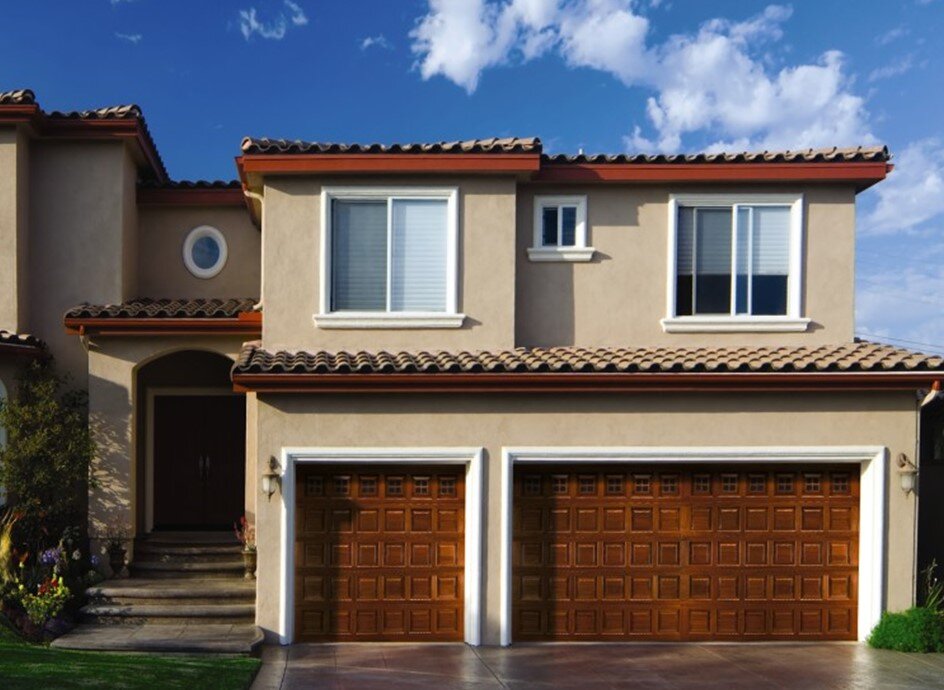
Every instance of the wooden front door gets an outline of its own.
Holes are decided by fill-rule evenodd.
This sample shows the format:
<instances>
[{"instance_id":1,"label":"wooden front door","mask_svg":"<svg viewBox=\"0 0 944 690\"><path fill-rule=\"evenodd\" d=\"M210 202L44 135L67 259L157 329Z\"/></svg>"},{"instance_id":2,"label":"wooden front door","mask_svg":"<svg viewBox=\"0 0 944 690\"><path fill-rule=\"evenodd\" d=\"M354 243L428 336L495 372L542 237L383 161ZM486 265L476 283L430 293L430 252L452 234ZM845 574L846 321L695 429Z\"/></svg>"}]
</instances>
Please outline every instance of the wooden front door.
<instances>
[{"instance_id":1,"label":"wooden front door","mask_svg":"<svg viewBox=\"0 0 944 690\"><path fill-rule=\"evenodd\" d=\"M855 640L857 633L859 478L857 468L842 466L670 467L663 469L636 467L553 467L514 470L513 633L514 640Z\"/></svg>"},{"instance_id":2,"label":"wooden front door","mask_svg":"<svg viewBox=\"0 0 944 690\"><path fill-rule=\"evenodd\" d=\"M235 395L156 395L153 402L154 444L153 454L154 476L154 529L229 529L244 511L245 461L245 398Z\"/></svg>"},{"instance_id":3,"label":"wooden front door","mask_svg":"<svg viewBox=\"0 0 944 690\"><path fill-rule=\"evenodd\" d=\"M296 567L294 592L296 637L300 641L459 641L463 640L464 590L464 470L453 467L391 466L367 468L303 466L298 469L295 538Z\"/></svg>"}]
</instances>

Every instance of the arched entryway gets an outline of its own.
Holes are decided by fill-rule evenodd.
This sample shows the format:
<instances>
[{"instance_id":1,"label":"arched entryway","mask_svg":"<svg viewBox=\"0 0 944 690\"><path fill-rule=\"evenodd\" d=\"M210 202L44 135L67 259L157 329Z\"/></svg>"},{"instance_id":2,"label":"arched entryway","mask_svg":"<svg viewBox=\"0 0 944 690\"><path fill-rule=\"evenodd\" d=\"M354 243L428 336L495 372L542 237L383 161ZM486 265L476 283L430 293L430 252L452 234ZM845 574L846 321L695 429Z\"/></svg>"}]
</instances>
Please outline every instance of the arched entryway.
<instances>
[{"instance_id":1,"label":"arched entryway","mask_svg":"<svg viewBox=\"0 0 944 690\"><path fill-rule=\"evenodd\" d=\"M140 526L146 533L155 530L228 530L244 511L245 473L245 396L233 393L230 377L231 360L219 354L200 351L181 351L158 358L141 367L137 374L137 397L142 414L138 420L139 494L144 496L144 509L140 515Z\"/></svg>"}]
</instances>

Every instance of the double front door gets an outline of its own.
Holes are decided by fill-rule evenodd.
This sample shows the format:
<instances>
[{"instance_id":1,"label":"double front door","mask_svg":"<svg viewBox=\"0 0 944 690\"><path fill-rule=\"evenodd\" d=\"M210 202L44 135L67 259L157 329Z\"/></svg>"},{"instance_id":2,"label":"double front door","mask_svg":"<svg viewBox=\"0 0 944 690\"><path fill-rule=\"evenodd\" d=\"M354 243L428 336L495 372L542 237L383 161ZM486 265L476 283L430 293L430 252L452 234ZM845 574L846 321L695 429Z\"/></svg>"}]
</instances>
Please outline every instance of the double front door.
<instances>
[{"instance_id":1,"label":"double front door","mask_svg":"<svg viewBox=\"0 0 944 690\"><path fill-rule=\"evenodd\" d=\"M244 511L245 461L245 399L242 395L156 395L153 400L154 447L153 452L154 500L154 529L191 529L200 530L229 529Z\"/></svg>"}]
</instances>

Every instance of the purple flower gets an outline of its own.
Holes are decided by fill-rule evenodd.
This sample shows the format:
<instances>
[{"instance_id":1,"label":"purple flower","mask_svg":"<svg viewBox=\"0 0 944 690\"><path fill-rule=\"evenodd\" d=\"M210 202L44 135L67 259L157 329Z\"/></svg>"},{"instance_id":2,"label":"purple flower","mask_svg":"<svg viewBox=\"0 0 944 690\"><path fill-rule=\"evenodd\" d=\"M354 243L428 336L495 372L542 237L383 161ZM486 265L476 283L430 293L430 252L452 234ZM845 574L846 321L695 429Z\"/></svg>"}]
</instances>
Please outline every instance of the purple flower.
<instances>
[{"instance_id":1,"label":"purple flower","mask_svg":"<svg viewBox=\"0 0 944 690\"><path fill-rule=\"evenodd\" d=\"M100 555L96 554L92 554L90 558L91 565L96 568L100 565L101 561Z\"/></svg>"},{"instance_id":2,"label":"purple flower","mask_svg":"<svg viewBox=\"0 0 944 690\"><path fill-rule=\"evenodd\" d=\"M57 564L60 559L61 553L59 548L55 547L43 551L40 555L39 560L42 565L49 566L53 566Z\"/></svg>"}]
</instances>

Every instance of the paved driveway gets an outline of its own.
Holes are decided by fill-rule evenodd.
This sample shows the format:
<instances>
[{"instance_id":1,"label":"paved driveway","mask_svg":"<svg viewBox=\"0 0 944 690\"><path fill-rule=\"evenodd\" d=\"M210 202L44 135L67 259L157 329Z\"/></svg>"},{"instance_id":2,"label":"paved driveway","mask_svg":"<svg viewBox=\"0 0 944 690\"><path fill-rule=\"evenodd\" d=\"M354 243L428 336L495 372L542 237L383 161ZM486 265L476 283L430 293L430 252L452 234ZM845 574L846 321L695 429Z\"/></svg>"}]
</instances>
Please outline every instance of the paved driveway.
<instances>
[{"instance_id":1,"label":"paved driveway","mask_svg":"<svg viewBox=\"0 0 944 690\"><path fill-rule=\"evenodd\" d=\"M252 690L269 690L295 688L421 689L474 688L578 688L588 690L607 688L688 689L731 689L784 688L912 690L944 687L944 655L912 655L876 650L855 643L809 644L735 644L565 644L519 645L504 649L492 647L475 648L452 644L364 644L296 645L288 648L266 647L263 657L265 664Z\"/></svg>"}]
</instances>

